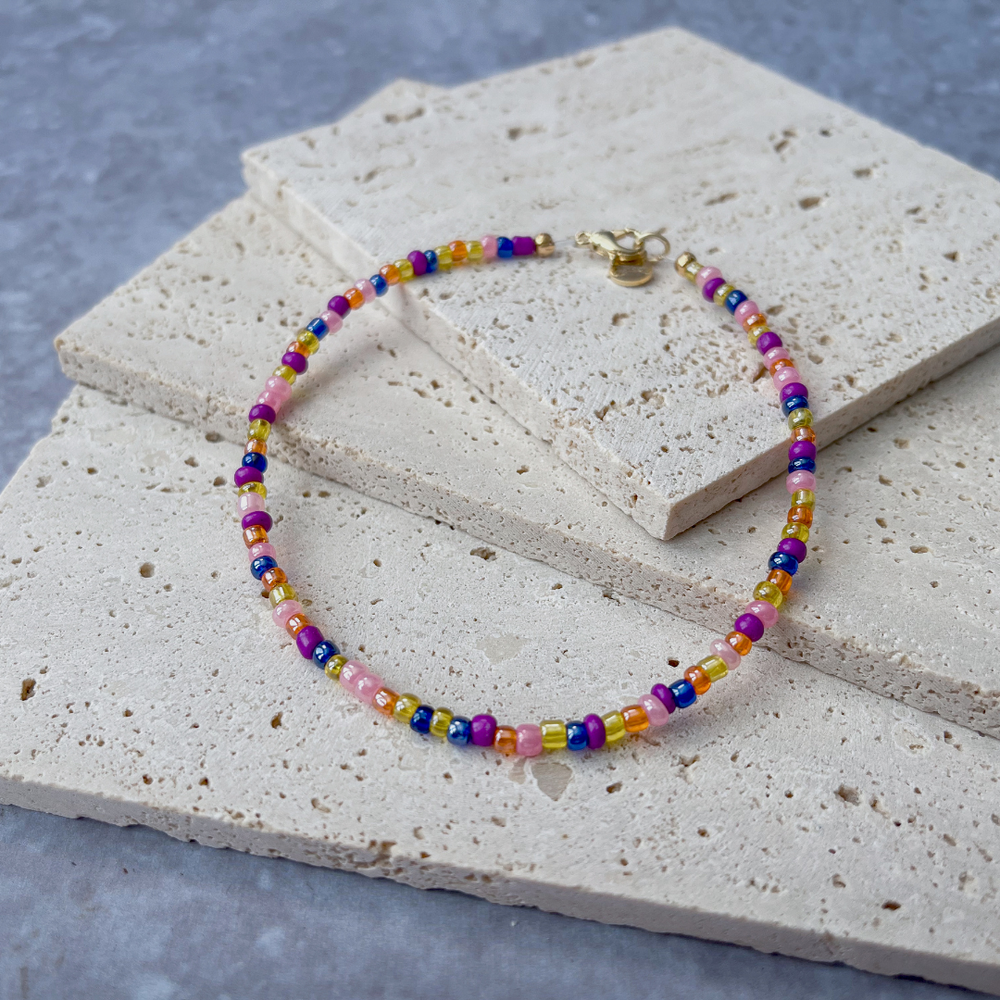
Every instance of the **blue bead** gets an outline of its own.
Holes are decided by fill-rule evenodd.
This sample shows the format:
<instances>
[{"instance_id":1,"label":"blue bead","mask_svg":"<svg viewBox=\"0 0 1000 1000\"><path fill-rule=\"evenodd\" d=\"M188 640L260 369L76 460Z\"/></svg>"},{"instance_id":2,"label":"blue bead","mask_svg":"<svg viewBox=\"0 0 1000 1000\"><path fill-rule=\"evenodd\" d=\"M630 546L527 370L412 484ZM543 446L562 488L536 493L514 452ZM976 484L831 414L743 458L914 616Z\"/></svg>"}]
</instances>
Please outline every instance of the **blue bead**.
<instances>
[{"instance_id":1,"label":"blue bead","mask_svg":"<svg viewBox=\"0 0 1000 1000\"><path fill-rule=\"evenodd\" d=\"M789 554L784 552L775 552L770 558L767 566L771 569L780 569L786 572L790 575L795 575L799 565L797 560Z\"/></svg>"},{"instance_id":2,"label":"blue bead","mask_svg":"<svg viewBox=\"0 0 1000 1000\"><path fill-rule=\"evenodd\" d=\"M340 655L340 650L334 643L324 639L318 643L314 649L312 656L312 660L318 667L323 668L330 659L335 656Z\"/></svg>"},{"instance_id":3,"label":"blue bead","mask_svg":"<svg viewBox=\"0 0 1000 1000\"><path fill-rule=\"evenodd\" d=\"M788 472L791 473L798 471L803 471L814 472L816 467L815 460L807 457L803 457L792 460L788 465Z\"/></svg>"},{"instance_id":4,"label":"blue bead","mask_svg":"<svg viewBox=\"0 0 1000 1000\"><path fill-rule=\"evenodd\" d=\"M376 274L371 276L370 280L376 292L377 297L385 294L389 287L387 282L381 274Z\"/></svg>"},{"instance_id":5,"label":"blue bead","mask_svg":"<svg viewBox=\"0 0 1000 1000\"><path fill-rule=\"evenodd\" d=\"M410 728L419 733L426 734L429 732L430 725L434 710L432 707L425 705L420 705L415 711L410 721Z\"/></svg>"},{"instance_id":6,"label":"blue bead","mask_svg":"<svg viewBox=\"0 0 1000 1000\"><path fill-rule=\"evenodd\" d=\"M804 396L797 396L789 397L782 402L782 410L787 417L793 410L808 407L808 399Z\"/></svg>"},{"instance_id":7,"label":"blue bead","mask_svg":"<svg viewBox=\"0 0 1000 1000\"><path fill-rule=\"evenodd\" d=\"M509 238L503 237L499 237L497 241L497 256L501 258L508 258L513 256L513 241Z\"/></svg>"},{"instance_id":8,"label":"blue bead","mask_svg":"<svg viewBox=\"0 0 1000 1000\"><path fill-rule=\"evenodd\" d=\"M575 721L566 723L567 746L570 750L577 751L588 749L588 736L587 731L583 723L578 721Z\"/></svg>"},{"instance_id":9,"label":"blue bead","mask_svg":"<svg viewBox=\"0 0 1000 1000\"><path fill-rule=\"evenodd\" d=\"M252 574L255 579L260 580L265 572L276 567L278 562L272 557L268 556L262 556L252 561L250 568Z\"/></svg>"},{"instance_id":10,"label":"blue bead","mask_svg":"<svg viewBox=\"0 0 1000 1000\"><path fill-rule=\"evenodd\" d=\"M670 685L669 689L673 695L677 706L681 708L686 708L695 703L697 696L693 687L687 680L679 680Z\"/></svg>"},{"instance_id":11,"label":"blue bead","mask_svg":"<svg viewBox=\"0 0 1000 1000\"><path fill-rule=\"evenodd\" d=\"M448 742L454 745L459 746L467 745L470 741L471 737L471 721L462 717L454 717L449 724L447 732L447 738Z\"/></svg>"},{"instance_id":12,"label":"blue bead","mask_svg":"<svg viewBox=\"0 0 1000 1000\"><path fill-rule=\"evenodd\" d=\"M314 334L318 339L322 339L328 333L328 326L321 318L315 318L307 325L306 329Z\"/></svg>"},{"instance_id":13,"label":"blue bead","mask_svg":"<svg viewBox=\"0 0 1000 1000\"><path fill-rule=\"evenodd\" d=\"M747 296L740 290L734 289L726 298L724 302L725 306L730 313L734 313L737 307L743 302L747 300Z\"/></svg>"},{"instance_id":14,"label":"blue bead","mask_svg":"<svg viewBox=\"0 0 1000 1000\"><path fill-rule=\"evenodd\" d=\"M428 250L423 253L427 261L427 269L426 273L432 273L437 271L438 267L438 259L436 253L432 250Z\"/></svg>"},{"instance_id":15,"label":"blue bead","mask_svg":"<svg viewBox=\"0 0 1000 1000\"><path fill-rule=\"evenodd\" d=\"M242 461L242 465L255 468L263 474L267 468L267 460L265 456L258 453L252 452L244 455Z\"/></svg>"}]
</instances>

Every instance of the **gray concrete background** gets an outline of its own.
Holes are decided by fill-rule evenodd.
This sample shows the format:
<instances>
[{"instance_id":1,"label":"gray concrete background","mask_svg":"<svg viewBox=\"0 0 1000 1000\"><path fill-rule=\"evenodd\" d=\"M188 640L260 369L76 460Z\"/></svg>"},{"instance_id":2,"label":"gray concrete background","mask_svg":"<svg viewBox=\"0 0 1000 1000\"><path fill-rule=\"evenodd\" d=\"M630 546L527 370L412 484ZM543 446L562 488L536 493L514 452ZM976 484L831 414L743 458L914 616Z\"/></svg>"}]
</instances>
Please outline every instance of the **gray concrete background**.
<instances>
[{"instance_id":1,"label":"gray concrete background","mask_svg":"<svg viewBox=\"0 0 1000 1000\"><path fill-rule=\"evenodd\" d=\"M446 86L668 24L679 23L992 174L1000 177L1000 3L914 0L720 0L713 4L553 0L390 0L377 4L299 0L253 4L236 0L75 0L29 3L0 0L0 411L0 486L40 437L70 384L60 375L50 340L63 327L241 190L238 153L246 145L336 118L401 74ZM277 997L413 998L589 995L744 1000L859 997L887 1000L957 996L959 991L747 952L743 949L503 908L449 893L423 893L382 881L179 843L144 828L123 830L0 807L0 997L165 1000Z\"/></svg>"}]
</instances>

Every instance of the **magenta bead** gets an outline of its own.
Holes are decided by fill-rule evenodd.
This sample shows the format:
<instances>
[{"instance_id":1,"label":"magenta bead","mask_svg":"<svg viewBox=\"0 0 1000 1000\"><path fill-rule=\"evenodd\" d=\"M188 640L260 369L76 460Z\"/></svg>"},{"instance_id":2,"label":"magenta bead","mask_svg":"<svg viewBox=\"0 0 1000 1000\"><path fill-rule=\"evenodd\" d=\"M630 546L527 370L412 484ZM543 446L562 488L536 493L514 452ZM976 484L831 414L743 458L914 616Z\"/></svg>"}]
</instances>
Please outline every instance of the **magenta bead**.
<instances>
[{"instance_id":1,"label":"magenta bead","mask_svg":"<svg viewBox=\"0 0 1000 1000\"><path fill-rule=\"evenodd\" d=\"M323 636L319 628L313 625L307 625L296 634L296 644L301 655L306 659L310 659L317 644L323 640Z\"/></svg>"},{"instance_id":2,"label":"magenta bead","mask_svg":"<svg viewBox=\"0 0 1000 1000\"><path fill-rule=\"evenodd\" d=\"M712 278L706 281L702 288L703 297L708 301L712 301L714 293L721 285L725 284L724 280L721 276Z\"/></svg>"},{"instance_id":3,"label":"magenta bead","mask_svg":"<svg viewBox=\"0 0 1000 1000\"><path fill-rule=\"evenodd\" d=\"M368 673L367 667L358 661L351 660L343 665L339 677L339 682L344 688L353 693L359 680Z\"/></svg>"},{"instance_id":4,"label":"magenta bead","mask_svg":"<svg viewBox=\"0 0 1000 1000\"><path fill-rule=\"evenodd\" d=\"M588 747L591 749L598 749L604 746L606 742L606 731L605 726L601 717L595 714L589 714L584 718L583 723L588 735Z\"/></svg>"},{"instance_id":5,"label":"magenta bead","mask_svg":"<svg viewBox=\"0 0 1000 1000\"><path fill-rule=\"evenodd\" d=\"M514 256L530 255L535 253L536 248L535 243L533 238L529 236L516 236L512 238Z\"/></svg>"},{"instance_id":6,"label":"magenta bead","mask_svg":"<svg viewBox=\"0 0 1000 1000\"><path fill-rule=\"evenodd\" d=\"M803 383L797 382L788 383L781 388L780 395L780 399L783 403L787 399L793 396L799 396L808 397L808 389Z\"/></svg>"},{"instance_id":7,"label":"magenta bead","mask_svg":"<svg viewBox=\"0 0 1000 1000\"><path fill-rule=\"evenodd\" d=\"M745 613L736 619L734 626L734 631L739 632L745 635L753 642L757 642L764 635L764 626L759 617L752 613Z\"/></svg>"},{"instance_id":8,"label":"magenta bead","mask_svg":"<svg viewBox=\"0 0 1000 1000\"><path fill-rule=\"evenodd\" d=\"M273 424L276 420L277 415L275 410L271 406L257 402L248 413L248 422L261 419Z\"/></svg>"},{"instance_id":9,"label":"magenta bead","mask_svg":"<svg viewBox=\"0 0 1000 1000\"><path fill-rule=\"evenodd\" d=\"M789 462L799 458L806 458L815 459L817 453L815 444L811 441L795 441L789 448L788 452Z\"/></svg>"},{"instance_id":10,"label":"magenta bead","mask_svg":"<svg viewBox=\"0 0 1000 1000\"><path fill-rule=\"evenodd\" d=\"M772 377L772 381L776 388L780 390L787 383L800 381L801 376L797 369L793 367L784 367L777 370Z\"/></svg>"},{"instance_id":11,"label":"magenta bead","mask_svg":"<svg viewBox=\"0 0 1000 1000\"><path fill-rule=\"evenodd\" d=\"M481 242L483 249L483 259L489 259L496 258L498 250L498 238L493 235L487 235L482 237Z\"/></svg>"},{"instance_id":12,"label":"magenta bead","mask_svg":"<svg viewBox=\"0 0 1000 1000\"><path fill-rule=\"evenodd\" d=\"M276 625L284 629L289 619L294 615L303 613L303 608L300 602L290 599L281 602L275 606L272 612L272 618Z\"/></svg>"},{"instance_id":13,"label":"magenta bead","mask_svg":"<svg viewBox=\"0 0 1000 1000\"><path fill-rule=\"evenodd\" d=\"M757 303L752 300L747 299L738 305L734 312L734 318L742 325L749 316L759 313L760 311Z\"/></svg>"},{"instance_id":14,"label":"magenta bead","mask_svg":"<svg viewBox=\"0 0 1000 1000\"><path fill-rule=\"evenodd\" d=\"M263 527L265 531L270 531L273 525L271 515L265 511L255 511L247 514L242 518L241 525L243 530L252 527L258 526Z\"/></svg>"},{"instance_id":15,"label":"magenta bead","mask_svg":"<svg viewBox=\"0 0 1000 1000\"><path fill-rule=\"evenodd\" d=\"M769 368L777 361L783 359L787 360L790 359L790 353L782 346L773 348L763 355L764 364Z\"/></svg>"},{"instance_id":16,"label":"magenta bead","mask_svg":"<svg viewBox=\"0 0 1000 1000\"><path fill-rule=\"evenodd\" d=\"M367 704L371 704L375 694L383 685L383 681L381 677L370 673L367 673L359 679L355 685L354 692L359 699Z\"/></svg>"},{"instance_id":17,"label":"magenta bead","mask_svg":"<svg viewBox=\"0 0 1000 1000\"><path fill-rule=\"evenodd\" d=\"M269 542L263 542L259 543L255 543L248 551L249 560L251 563L256 559L263 556L268 556L277 559L277 553L274 546Z\"/></svg>"},{"instance_id":18,"label":"magenta bead","mask_svg":"<svg viewBox=\"0 0 1000 1000\"><path fill-rule=\"evenodd\" d=\"M529 724L522 724L516 728L516 751L518 755L525 757L531 757L539 755L543 750L541 731L539 725Z\"/></svg>"},{"instance_id":19,"label":"magenta bead","mask_svg":"<svg viewBox=\"0 0 1000 1000\"><path fill-rule=\"evenodd\" d=\"M811 472L801 470L789 474L786 478L786 488L789 493L793 493L799 490L809 490L814 491L816 487L816 481L815 474Z\"/></svg>"},{"instance_id":20,"label":"magenta bead","mask_svg":"<svg viewBox=\"0 0 1000 1000\"><path fill-rule=\"evenodd\" d=\"M260 494L253 492L249 492L239 496L237 501L238 513L243 516L253 511L260 511L265 509L265 500Z\"/></svg>"},{"instance_id":21,"label":"magenta bead","mask_svg":"<svg viewBox=\"0 0 1000 1000\"><path fill-rule=\"evenodd\" d=\"M729 643L722 639L715 639L709 645L709 650L711 654L719 657L726 663L727 668L731 670L737 668L741 661L741 656Z\"/></svg>"},{"instance_id":22,"label":"magenta bead","mask_svg":"<svg viewBox=\"0 0 1000 1000\"><path fill-rule=\"evenodd\" d=\"M657 683L651 688L651 693L663 703L668 713L674 712L677 708L676 701L673 694L667 686L661 683Z\"/></svg>"},{"instance_id":23,"label":"magenta bead","mask_svg":"<svg viewBox=\"0 0 1000 1000\"><path fill-rule=\"evenodd\" d=\"M650 726L655 727L659 727L666 724L669 719L670 714L661 700L651 693L640 696L638 702L645 712L649 720Z\"/></svg>"},{"instance_id":24,"label":"magenta bead","mask_svg":"<svg viewBox=\"0 0 1000 1000\"><path fill-rule=\"evenodd\" d=\"M283 405L290 398L292 391L290 384L284 379L279 376L270 376L265 382L265 390L271 393Z\"/></svg>"},{"instance_id":25,"label":"magenta bead","mask_svg":"<svg viewBox=\"0 0 1000 1000\"><path fill-rule=\"evenodd\" d=\"M257 469L253 467L241 465L234 473L234 483L238 488L249 482L263 482L263 477L261 472Z\"/></svg>"},{"instance_id":26,"label":"magenta bead","mask_svg":"<svg viewBox=\"0 0 1000 1000\"><path fill-rule=\"evenodd\" d=\"M365 303L371 303L377 296L376 290L369 279L365 278L356 282L354 287L362 293Z\"/></svg>"},{"instance_id":27,"label":"magenta bead","mask_svg":"<svg viewBox=\"0 0 1000 1000\"><path fill-rule=\"evenodd\" d=\"M308 368L308 362L305 356L295 351L288 351L281 357L282 364L291 368L298 374L303 374Z\"/></svg>"},{"instance_id":28,"label":"magenta bead","mask_svg":"<svg viewBox=\"0 0 1000 1000\"><path fill-rule=\"evenodd\" d=\"M782 340L777 334L772 331L766 331L760 335L757 341L757 349L763 355L769 350L775 347L780 347L782 344Z\"/></svg>"},{"instance_id":29,"label":"magenta bead","mask_svg":"<svg viewBox=\"0 0 1000 1000\"><path fill-rule=\"evenodd\" d=\"M701 290L708 281L714 278L719 278L723 275L717 267L703 267L697 274L695 278L696 287Z\"/></svg>"},{"instance_id":30,"label":"magenta bead","mask_svg":"<svg viewBox=\"0 0 1000 1000\"><path fill-rule=\"evenodd\" d=\"M760 600L754 600L747 605L745 611L756 616L761 621L765 628L769 628L777 623L779 616L777 609L768 602Z\"/></svg>"},{"instance_id":31,"label":"magenta bead","mask_svg":"<svg viewBox=\"0 0 1000 1000\"><path fill-rule=\"evenodd\" d=\"M806 558L808 553L807 546L800 539L794 538L783 538L778 544L777 551L786 553L792 556L799 563L803 562Z\"/></svg>"},{"instance_id":32,"label":"magenta bead","mask_svg":"<svg viewBox=\"0 0 1000 1000\"><path fill-rule=\"evenodd\" d=\"M350 304L344 296L340 295L336 295L328 301L328 309L342 317L346 316L351 310Z\"/></svg>"},{"instance_id":33,"label":"magenta bead","mask_svg":"<svg viewBox=\"0 0 1000 1000\"><path fill-rule=\"evenodd\" d=\"M471 741L474 745L484 747L492 746L497 725L497 721L492 715L484 714L475 716L471 719Z\"/></svg>"},{"instance_id":34,"label":"magenta bead","mask_svg":"<svg viewBox=\"0 0 1000 1000\"><path fill-rule=\"evenodd\" d=\"M428 267L426 255L417 249L408 254L407 258L413 266L414 276L423 276L426 272Z\"/></svg>"},{"instance_id":35,"label":"magenta bead","mask_svg":"<svg viewBox=\"0 0 1000 1000\"><path fill-rule=\"evenodd\" d=\"M319 317L327 326L327 332L324 336L338 332L342 328L343 322L340 314L328 309L322 312Z\"/></svg>"}]
</instances>

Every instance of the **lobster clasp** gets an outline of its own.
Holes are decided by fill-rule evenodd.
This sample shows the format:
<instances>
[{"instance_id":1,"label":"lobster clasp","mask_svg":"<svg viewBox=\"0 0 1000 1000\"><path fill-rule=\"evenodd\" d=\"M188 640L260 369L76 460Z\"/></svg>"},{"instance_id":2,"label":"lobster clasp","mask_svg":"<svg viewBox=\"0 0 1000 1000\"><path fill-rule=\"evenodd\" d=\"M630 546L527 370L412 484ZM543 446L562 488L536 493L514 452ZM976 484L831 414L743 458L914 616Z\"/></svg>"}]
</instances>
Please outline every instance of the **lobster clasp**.
<instances>
[{"instance_id":1,"label":"lobster clasp","mask_svg":"<svg viewBox=\"0 0 1000 1000\"><path fill-rule=\"evenodd\" d=\"M576 235L576 245L588 247L611 261L608 276L614 283L627 287L633 287L645 284L651 279L653 271L651 266L669 253L670 245L664 236L655 232L641 232L634 229L627 228L609 231L581 232ZM662 253L650 254L646 248L647 241L656 241L662 246ZM623 243L624 239L630 240L631 246Z\"/></svg>"}]
</instances>

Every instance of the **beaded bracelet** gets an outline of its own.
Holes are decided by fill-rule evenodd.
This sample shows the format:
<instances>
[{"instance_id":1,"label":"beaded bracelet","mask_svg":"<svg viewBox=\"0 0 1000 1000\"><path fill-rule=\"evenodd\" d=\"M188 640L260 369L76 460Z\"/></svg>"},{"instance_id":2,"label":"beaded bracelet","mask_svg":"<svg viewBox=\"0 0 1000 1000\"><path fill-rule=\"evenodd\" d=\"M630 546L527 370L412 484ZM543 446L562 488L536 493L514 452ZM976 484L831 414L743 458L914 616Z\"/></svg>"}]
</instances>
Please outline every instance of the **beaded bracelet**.
<instances>
[{"instance_id":1,"label":"beaded bracelet","mask_svg":"<svg viewBox=\"0 0 1000 1000\"><path fill-rule=\"evenodd\" d=\"M626 736L664 725L675 710L688 708L737 666L769 627L773 626L801 562L805 559L815 500L815 440L807 390L787 351L756 303L728 282L716 267L703 267L688 251L676 258L675 270L698 288L705 299L726 308L746 330L750 343L759 351L776 387L791 435L787 481L792 504L775 552L769 557L767 578L756 585L752 599L727 635L709 643L709 654L671 684L657 683L633 704L601 715L590 714L580 721L545 720L539 724L499 725L493 715L456 716L447 708L433 708L411 693L397 694L363 663L349 659L307 618L267 536L274 522L265 509L266 442L280 410L325 337L340 330L345 316L386 293L390 286L463 265L527 255L550 256L554 250L553 238L545 233L533 238L484 236L481 241L455 241L428 251L414 251L330 299L327 309L298 333L249 412L246 452L234 477L238 492L238 509L253 578L261 582L272 607L273 620L293 637L300 653L367 705L423 734L430 734L458 746L490 747L505 755L537 756L544 750L592 750L616 744ZM670 247L660 235L621 230L578 235L577 244L587 244L612 260L611 277L621 284L640 284L649 279L652 258L645 253L645 240L653 238ZM620 241L627 233L635 244L626 248Z\"/></svg>"}]
</instances>

